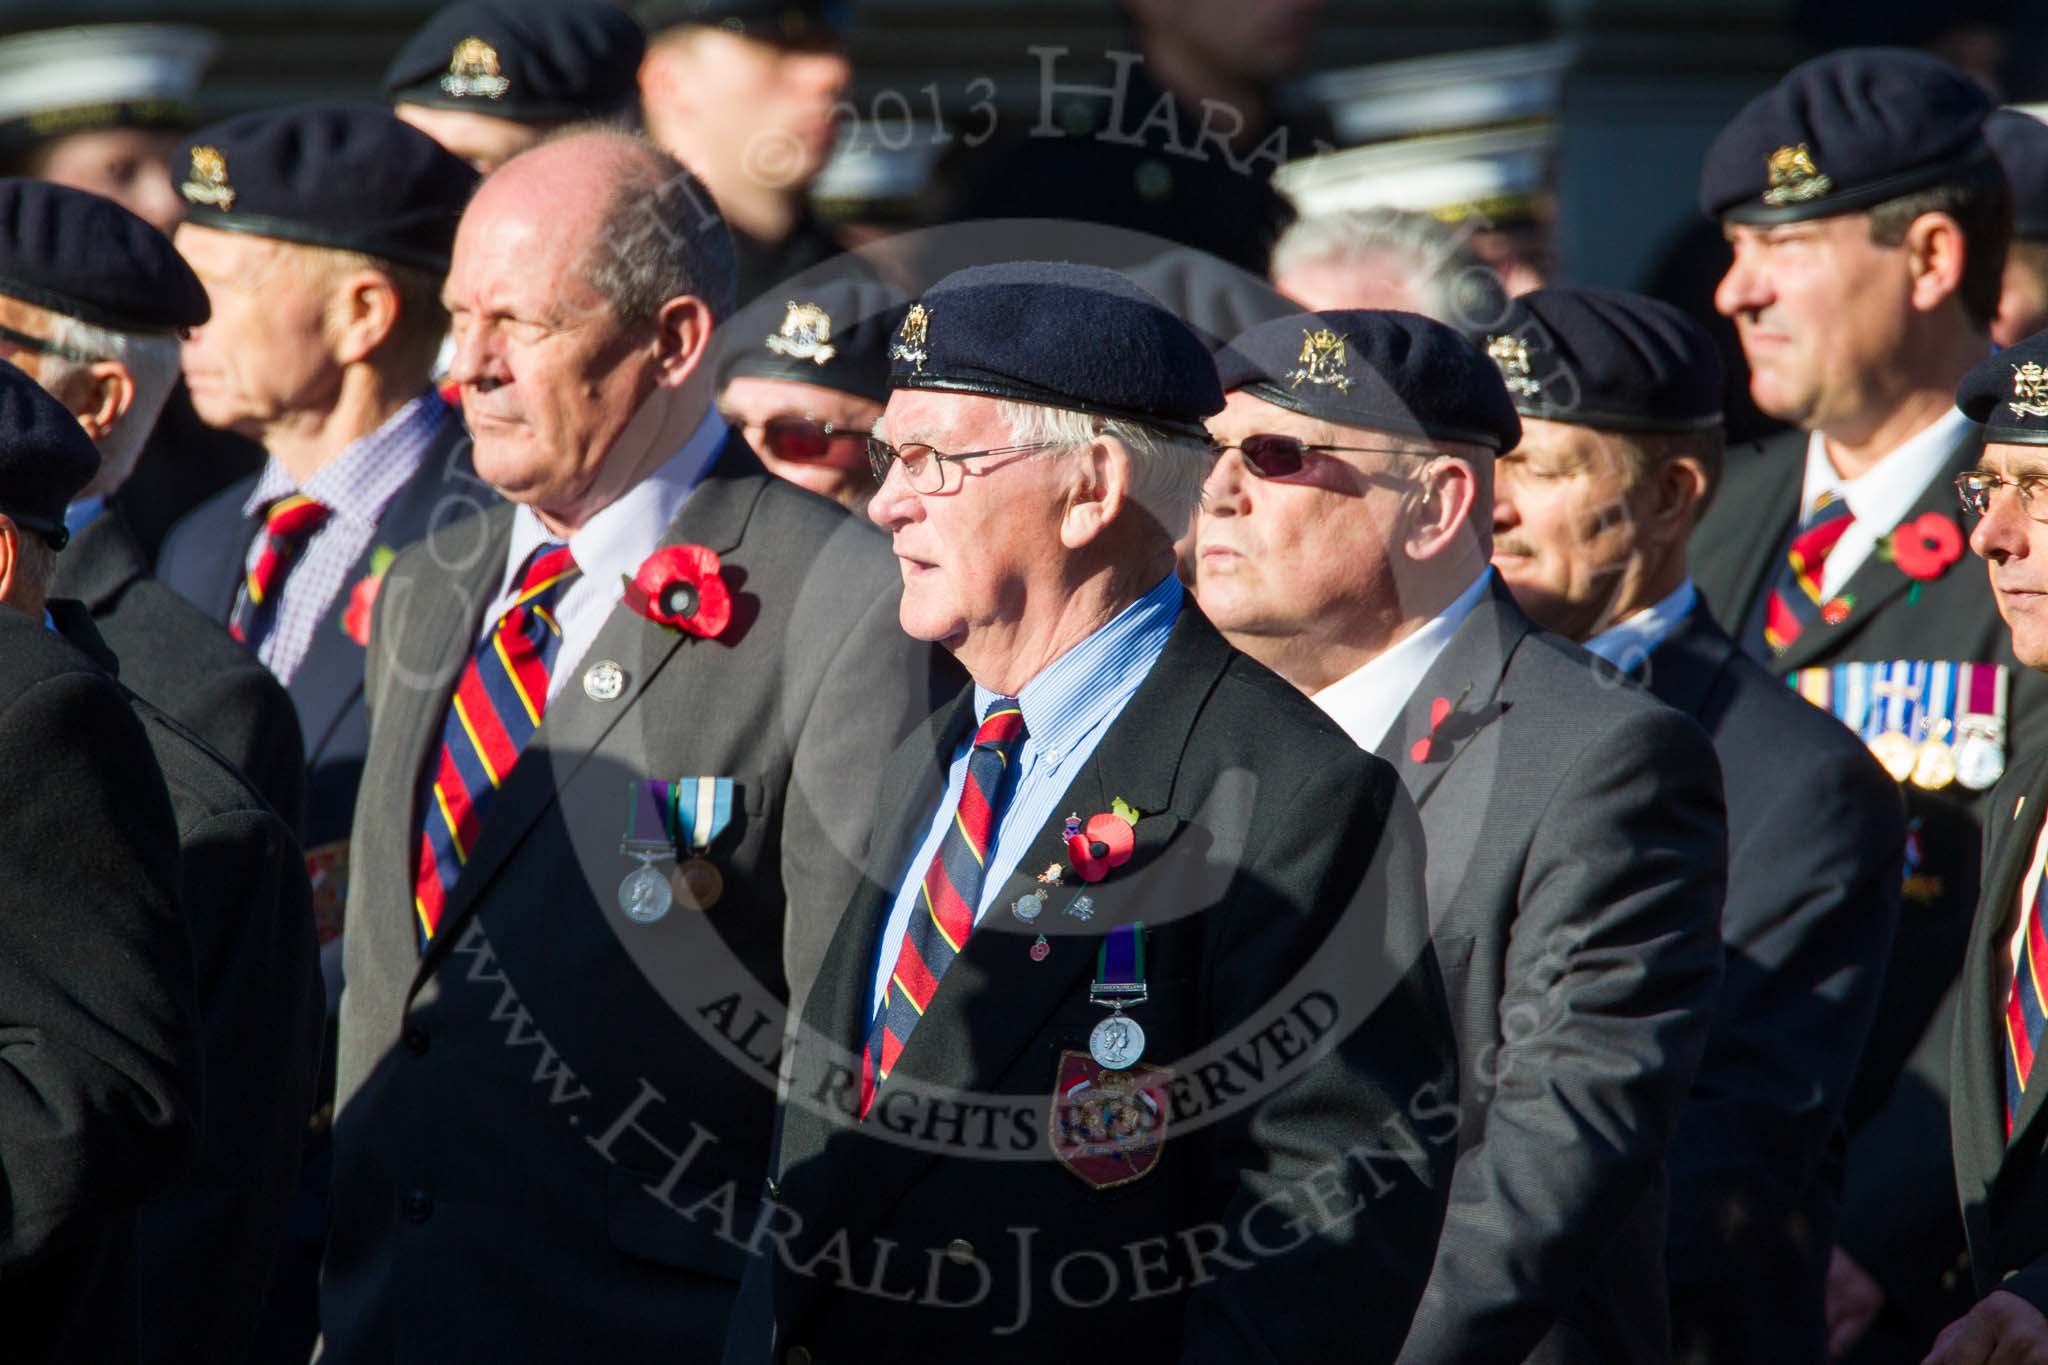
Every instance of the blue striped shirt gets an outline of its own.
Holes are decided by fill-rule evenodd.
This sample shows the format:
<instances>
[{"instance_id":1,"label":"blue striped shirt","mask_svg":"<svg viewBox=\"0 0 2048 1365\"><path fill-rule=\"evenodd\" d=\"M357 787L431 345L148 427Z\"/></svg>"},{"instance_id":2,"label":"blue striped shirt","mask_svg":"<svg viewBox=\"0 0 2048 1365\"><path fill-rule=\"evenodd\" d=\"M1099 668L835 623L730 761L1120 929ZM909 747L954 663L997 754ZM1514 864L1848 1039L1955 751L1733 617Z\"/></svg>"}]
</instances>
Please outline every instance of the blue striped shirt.
<instances>
[{"instance_id":1,"label":"blue striped shirt","mask_svg":"<svg viewBox=\"0 0 2048 1365\"><path fill-rule=\"evenodd\" d=\"M1018 697L1027 732L997 825L976 914L977 925L1028 849L1049 823L1069 813L1057 809L1058 803L1156 662L1181 608L1184 593L1179 580L1170 572L1162 582L1051 664L1021 690ZM920 899L920 886L958 807L971 747L971 729L952 758L947 785L928 832L899 878L899 892L877 946L869 1014L876 1010ZM977 720L999 695L977 684L972 699ZM1076 811L1084 819L1098 811Z\"/></svg>"}]
</instances>

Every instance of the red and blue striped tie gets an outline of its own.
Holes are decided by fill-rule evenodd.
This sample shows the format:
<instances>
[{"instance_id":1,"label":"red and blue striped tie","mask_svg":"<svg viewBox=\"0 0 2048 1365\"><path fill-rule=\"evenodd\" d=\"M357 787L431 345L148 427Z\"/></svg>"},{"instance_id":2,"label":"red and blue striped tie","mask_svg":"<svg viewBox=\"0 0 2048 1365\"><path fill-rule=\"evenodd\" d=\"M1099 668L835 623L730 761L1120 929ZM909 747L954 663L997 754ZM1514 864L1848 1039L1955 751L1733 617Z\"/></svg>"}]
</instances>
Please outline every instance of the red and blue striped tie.
<instances>
[{"instance_id":1,"label":"red and blue striped tie","mask_svg":"<svg viewBox=\"0 0 2048 1365\"><path fill-rule=\"evenodd\" d=\"M1766 606L1765 639L1773 653L1783 653L1823 613L1822 582L1826 558L1855 520L1848 503L1832 493L1823 494L1789 546L1785 561L1779 566Z\"/></svg>"},{"instance_id":2,"label":"red and blue striped tie","mask_svg":"<svg viewBox=\"0 0 2048 1365\"><path fill-rule=\"evenodd\" d=\"M529 556L512 602L465 668L452 695L438 756L420 797L415 906L422 948L436 933L444 906L482 829L488 805L540 725L547 703L550 671L562 637L554 606L580 572L566 544L548 541Z\"/></svg>"},{"instance_id":3,"label":"red and blue striped tie","mask_svg":"<svg viewBox=\"0 0 2048 1365\"><path fill-rule=\"evenodd\" d=\"M863 1052L860 1113L864 1118L946 971L963 948L974 925L1009 762L1025 738L1026 727L1016 698L999 698L992 702L974 738L958 806L921 885L921 890Z\"/></svg>"},{"instance_id":4,"label":"red and blue striped tie","mask_svg":"<svg viewBox=\"0 0 2048 1365\"><path fill-rule=\"evenodd\" d=\"M276 614L277 601L283 582L312 537L330 517L332 509L302 494L291 494L269 504L264 515L264 542L254 564L248 570L229 617L229 633L242 643L259 643Z\"/></svg>"},{"instance_id":5,"label":"red and blue striped tie","mask_svg":"<svg viewBox=\"0 0 2048 1365\"><path fill-rule=\"evenodd\" d=\"M2010 1139L2042 1037L2043 1023L2048 1020L2048 966L2048 928L2042 921L2048 910L2048 880L2044 880L2042 867L2035 870L2035 891L2025 932L2015 958L2013 980L2006 1009L2005 1088L2005 1135Z\"/></svg>"}]
</instances>

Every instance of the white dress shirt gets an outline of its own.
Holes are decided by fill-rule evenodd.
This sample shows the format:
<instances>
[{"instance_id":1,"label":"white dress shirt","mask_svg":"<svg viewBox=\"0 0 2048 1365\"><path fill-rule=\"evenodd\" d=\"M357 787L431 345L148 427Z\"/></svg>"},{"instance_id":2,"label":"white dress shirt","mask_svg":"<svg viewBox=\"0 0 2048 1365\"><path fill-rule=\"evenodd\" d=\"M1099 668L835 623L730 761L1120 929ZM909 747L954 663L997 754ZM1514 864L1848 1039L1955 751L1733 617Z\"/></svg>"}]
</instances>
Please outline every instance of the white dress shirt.
<instances>
[{"instance_id":1,"label":"white dress shirt","mask_svg":"<svg viewBox=\"0 0 2048 1365\"><path fill-rule=\"evenodd\" d=\"M1635 613L1585 642L1583 648L1626 672L1631 672L1642 664L1694 607L1698 593L1689 575L1677 589L1656 603Z\"/></svg>"},{"instance_id":2,"label":"white dress shirt","mask_svg":"<svg viewBox=\"0 0 2048 1365\"><path fill-rule=\"evenodd\" d=\"M1489 566L1445 610L1388 650L1313 695L1312 701L1335 721L1363 751L1374 751L1470 611L1487 591L1493 572Z\"/></svg>"},{"instance_id":3,"label":"white dress shirt","mask_svg":"<svg viewBox=\"0 0 2048 1365\"><path fill-rule=\"evenodd\" d=\"M1959 410L1951 408L1940 418L1888 454L1871 469L1854 479L1842 479L1828 454L1824 437L1818 430L1810 434L1799 515L1802 522L1823 493L1832 492L1847 502L1855 520L1825 558L1821 590L1823 601L1836 595L1872 552L1878 540L1891 533L1943 467L1972 425Z\"/></svg>"},{"instance_id":4,"label":"white dress shirt","mask_svg":"<svg viewBox=\"0 0 2048 1365\"><path fill-rule=\"evenodd\" d=\"M655 471L589 519L567 542L582 575L564 591L554 613L563 635L549 678L548 698L552 702L576 668L606 619L623 598L623 580L632 578L646 558L652 554L723 445L729 428L713 409L682 447ZM530 506L521 504L515 511L511 537L497 595L481 621L479 640L487 636L511 604L518 574L535 548L554 539Z\"/></svg>"}]
</instances>

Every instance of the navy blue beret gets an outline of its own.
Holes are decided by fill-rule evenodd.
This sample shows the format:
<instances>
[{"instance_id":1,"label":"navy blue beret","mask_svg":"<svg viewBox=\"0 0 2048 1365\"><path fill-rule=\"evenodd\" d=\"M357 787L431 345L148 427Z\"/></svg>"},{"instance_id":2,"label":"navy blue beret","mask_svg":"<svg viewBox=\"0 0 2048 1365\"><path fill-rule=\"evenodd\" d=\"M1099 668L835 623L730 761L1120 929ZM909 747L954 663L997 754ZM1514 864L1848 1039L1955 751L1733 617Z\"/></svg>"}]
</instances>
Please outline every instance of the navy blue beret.
<instances>
[{"instance_id":1,"label":"navy blue beret","mask_svg":"<svg viewBox=\"0 0 2048 1365\"><path fill-rule=\"evenodd\" d=\"M110 200L91 193L38 180L0 178L0 294L94 325L128 333L168 333L204 323L211 313L204 288L168 239L149 223Z\"/></svg>"},{"instance_id":2,"label":"navy blue beret","mask_svg":"<svg viewBox=\"0 0 2048 1365\"><path fill-rule=\"evenodd\" d=\"M1089 412L1206 436L1203 421L1224 406L1215 366L1202 339L1151 296L1118 272L1085 264L1020 262L965 268L941 279L910 307L890 346L890 387L970 393Z\"/></svg>"},{"instance_id":3,"label":"navy blue beret","mask_svg":"<svg viewBox=\"0 0 2048 1365\"><path fill-rule=\"evenodd\" d=\"M197 225L358 252L378 259L435 270L447 269L457 225L478 178L472 167L380 105L335 103L250 112L201 129L183 143L172 160L172 175L187 203L187 219Z\"/></svg>"},{"instance_id":4,"label":"navy blue beret","mask_svg":"<svg viewBox=\"0 0 2048 1365\"><path fill-rule=\"evenodd\" d=\"M2023 239L2048 239L2048 123L2009 107L1992 111L1984 127L1985 136L2006 173L2013 190L2015 219L2014 236Z\"/></svg>"},{"instance_id":5,"label":"navy blue beret","mask_svg":"<svg viewBox=\"0 0 2048 1365\"><path fill-rule=\"evenodd\" d=\"M0 364L0 512L39 534L55 548L62 549L68 539L63 520L67 504L95 477L101 461L98 449L69 410L45 392L37 382L11 365Z\"/></svg>"},{"instance_id":6,"label":"navy blue beret","mask_svg":"<svg viewBox=\"0 0 2048 1365\"><path fill-rule=\"evenodd\" d=\"M716 330L728 357L719 369L720 382L742 376L798 381L886 403L889 390L890 348L909 306L892 290L875 280L848 278L763 296Z\"/></svg>"},{"instance_id":7,"label":"navy blue beret","mask_svg":"<svg viewBox=\"0 0 2048 1365\"><path fill-rule=\"evenodd\" d=\"M1713 428L1722 422L1723 368L1714 343L1702 327L1677 308L1655 299L1619 290L1591 288L1549 288L1513 299L1500 325L1485 334L1486 353L1496 365L1518 412L1524 416L1615 430L1684 431Z\"/></svg>"},{"instance_id":8,"label":"navy blue beret","mask_svg":"<svg viewBox=\"0 0 2048 1365\"><path fill-rule=\"evenodd\" d=\"M1968 419L1982 426L1985 443L2048 445L2048 331L2044 331L1991 355L1968 371L1957 388L1956 405Z\"/></svg>"},{"instance_id":9,"label":"navy blue beret","mask_svg":"<svg viewBox=\"0 0 2048 1365\"><path fill-rule=\"evenodd\" d=\"M836 41L845 26L845 5L828 0L635 0L632 11L649 34L658 34L669 28L688 25L716 26L770 40L802 45Z\"/></svg>"},{"instance_id":10,"label":"navy blue beret","mask_svg":"<svg viewBox=\"0 0 2048 1365\"><path fill-rule=\"evenodd\" d=\"M1859 48L1836 51L1795 67L1778 84L1746 105L1717 137L1707 153L1700 179L1700 205L1707 216L1737 223L1765 225L1824 217L1862 209L1942 182L1991 155L1981 129L1992 103L1967 75L1935 57L1903 49Z\"/></svg>"},{"instance_id":11,"label":"navy blue beret","mask_svg":"<svg viewBox=\"0 0 2048 1365\"><path fill-rule=\"evenodd\" d=\"M1244 391L1264 401L1322 421L1441 440L1482 444L1503 452L1520 443L1521 423L1496 366L1470 341L1447 325L1417 314L1387 310L1334 310L1299 314L1256 325L1232 341L1216 358L1226 391Z\"/></svg>"},{"instance_id":12,"label":"navy blue beret","mask_svg":"<svg viewBox=\"0 0 2048 1365\"><path fill-rule=\"evenodd\" d=\"M550 123L615 113L637 100L637 74L645 49L645 37L632 17L606 0L456 0L440 9L405 43L384 74L383 87L391 102L463 111L531 123Z\"/></svg>"}]
</instances>

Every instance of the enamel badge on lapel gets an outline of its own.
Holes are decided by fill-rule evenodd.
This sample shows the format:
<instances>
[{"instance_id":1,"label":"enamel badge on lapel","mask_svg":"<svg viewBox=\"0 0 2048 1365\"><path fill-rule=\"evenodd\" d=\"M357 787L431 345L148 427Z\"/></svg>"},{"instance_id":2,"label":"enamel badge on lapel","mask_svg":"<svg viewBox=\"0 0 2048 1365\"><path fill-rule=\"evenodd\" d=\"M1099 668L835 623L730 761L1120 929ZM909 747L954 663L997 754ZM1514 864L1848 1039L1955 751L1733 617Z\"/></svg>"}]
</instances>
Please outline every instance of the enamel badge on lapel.
<instances>
[{"instance_id":1,"label":"enamel badge on lapel","mask_svg":"<svg viewBox=\"0 0 2048 1365\"><path fill-rule=\"evenodd\" d=\"M607 702L616 700L623 694L626 679L623 670L615 661L601 660L586 668L582 681L583 690L592 701Z\"/></svg>"}]
</instances>

